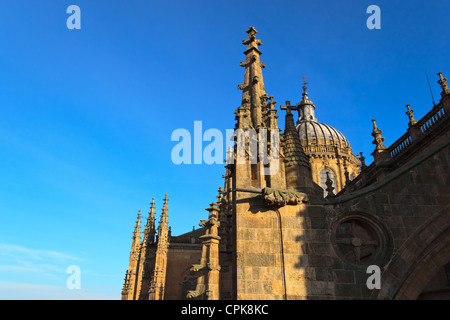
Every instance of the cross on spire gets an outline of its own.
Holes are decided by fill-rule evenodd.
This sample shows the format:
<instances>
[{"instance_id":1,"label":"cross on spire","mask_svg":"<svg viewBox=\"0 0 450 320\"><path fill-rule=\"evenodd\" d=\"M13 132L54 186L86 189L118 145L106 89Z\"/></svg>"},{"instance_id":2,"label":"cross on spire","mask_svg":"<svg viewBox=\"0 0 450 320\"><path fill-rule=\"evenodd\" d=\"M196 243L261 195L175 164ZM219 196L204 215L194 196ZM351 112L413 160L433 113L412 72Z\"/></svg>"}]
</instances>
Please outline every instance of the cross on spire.
<instances>
[{"instance_id":1,"label":"cross on spire","mask_svg":"<svg viewBox=\"0 0 450 320\"><path fill-rule=\"evenodd\" d=\"M248 39L243 40L241 44L248 45L248 49L253 48L257 49L257 46L262 44L262 41L258 39L256 39L256 34L258 31L252 26L250 26L246 33L248 33ZM260 54L259 50L257 50Z\"/></svg>"},{"instance_id":2,"label":"cross on spire","mask_svg":"<svg viewBox=\"0 0 450 320\"><path fill-rule=\"evenodd\" d=\"M294 106L290 104L290 101L285 101L286 105L281 105L280 108L282 110L286 110L287 114L291 114L291 110L298 110L298 106Z\"/></svg>"}]
</instances>

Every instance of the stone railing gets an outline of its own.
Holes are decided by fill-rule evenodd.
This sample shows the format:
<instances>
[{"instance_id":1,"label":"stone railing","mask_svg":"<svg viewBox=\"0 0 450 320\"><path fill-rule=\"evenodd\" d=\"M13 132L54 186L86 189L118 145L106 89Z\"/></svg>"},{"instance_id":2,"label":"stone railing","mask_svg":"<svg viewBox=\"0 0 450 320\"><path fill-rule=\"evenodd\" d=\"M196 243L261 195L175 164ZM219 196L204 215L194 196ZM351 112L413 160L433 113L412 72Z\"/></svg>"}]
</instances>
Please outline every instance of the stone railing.
<instances>
[{"instance_id":1,"label":"stone railing","mask_svg":"<svg viewBox=\"0 0 450 320\"><path fill-rule=\"evenodd\" d=\"M420 129L421 133L425 133L431 129L444 119L447 116L444 109L443 105L439 107L437 106L431 110L421 119L414 125Z\"/></svg>"},{"instance_id":2,"label":"stone railing","mask_svg":"<svg viewBox=\"0 0 450 320\"><path fill-rule=\"evenodd\" d=\"M388 148L389 152L390 152L391 158L393 158L399 154L407 148L412 142L412 140L409 132L407 132L403 135Z\"/></svg>"},{"instance_id":3,"label":"stone railing","mask_svg":"<svg viewBox=\"0 0 450 320\"><path fill-rule=\"evenodd\" d=\"M423 117L418 121L414 125L410 126L410 130L403 135L388 148L391 158L393 158L397 156L409 147L412 143L415 140L426 134L440 123L443 119L447 117L443 105L439 106L439 105L432 109Z\"/></svg>"},{"instance_id":4,"label":"stone railing","mask_svg":"<svg viewBox=\"0 0 450 320\"><path fill-rule=\"evenodd\" d=\"M386 152L390 154L390 159L394 159L410 148L416 140L420 140L432 131L449 116L449 111L445 109L443 104L438 104L413 125L410 122L409 130L387 148ZM373 173L377 166L374 160L370 166L364 168L358 176L353 180L347 183L346 187L339 192L338 196L362 187L373 181Z\"/></svg>"}]
</instances>

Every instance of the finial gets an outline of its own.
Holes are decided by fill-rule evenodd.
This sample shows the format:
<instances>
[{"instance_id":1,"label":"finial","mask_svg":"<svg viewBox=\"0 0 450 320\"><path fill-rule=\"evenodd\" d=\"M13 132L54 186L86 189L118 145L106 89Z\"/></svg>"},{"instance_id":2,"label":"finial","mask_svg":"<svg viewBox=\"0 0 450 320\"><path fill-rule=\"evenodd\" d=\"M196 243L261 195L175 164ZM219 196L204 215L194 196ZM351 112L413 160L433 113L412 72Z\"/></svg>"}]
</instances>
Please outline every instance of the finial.
<instances>
[{"instance_id":1,"label":"finial","mask_svg":"<svg viewBox=\"0 0 450 320\"><path fill-rule=\"evenodd\" d=\"M408 115L410 121L409 124L412 125L416 124L417 122L414 118L414 110L412 110L411 111L410 106L408 103L406 106L407 110L406 115Z\"/></svg>"},{"instance_id":2,"label":"finial","mask_svg":"<svg viewBox=\"0 0 450 320\"><path fill-rule=\"evenodd\" d=\"M441 86L444 89L442 86L446 86L446 88L448 88L447 83L447 78L445 78L444 79L443 74L442 72L438 72L438 77L439 75L440 80L438 80L438 82Z\"/></svg>"},{"instance_id":3,"label":"finial","mask_svg":"<svg viewBox=\"0 0 450 320\"><path fill-rule=\"evenodd\" d=\"M254 35L259 32L252 26L250 26L248 30L245 32L249 34L250 37L250 35Z\"/></svg>"},{"instance_id":4,"label":"finial","mask_svg":"<svg viewBox=\"0 0 450 320\"><path fill-rule=\"evenodd\" d=\"M374 137L374 141L372 143L376 145L376 149L378 150L387 149L387 147L383 145L383 143L385 140L385 138L381 137L382 130L379 129L376 124L376 119L372 119L373 125L373 131L371 135Z\"/></svg>"},{"instance_id":5,"label":"finial","mask_svg":"<svg viewBox=\"0 0 450 320\"><path fill-rule=\"evenodd\" d=\"M140 237L140 232L141 226L140 228L141 220L141 210L138 210L138 214L136 222L135 227L133 234L133 238L137 238L139 241Z\"/></svg>"},{"instance_id":6,"label":"finial","mask_svg":"<svg viewBox=\"0 0 450 320\"><path fill-rule=\"evenodd\" d=\"M361 170L363 170L366 166L365 161L365 157L363 156L363 152L361 152L357 154L357 158L360 160Z\"/></svg>"},{"instance_id":7,"label":"finial","mask_svg":"<svg viewBox=\"0 0 450 320\"><path fill-rule=\"evenodd\" d=\"M155 206L155 202L154 199L155 199L153 196L152 201L150 204L151 205L150 209L152 212L152 208L154 211Z\"/></svg>"},{"instance_id":8,"label":"finial","mask_svg":"<svg viewBox=\"0 0 450 320\"><path fill-rule=\"evenodd\" d=\"M248 39L243 40L242 43L243 44L249 45L249 47L250 49L250 46L254 46L256 49L257 45L262 45L262 41L261 40L257 40L255 35L258 31L252 26L250 26L246 33L248 33Z\"/></svg>"},{"instance_id":9,"label":"finial","mask_svg":"<svg viewBox=\"0 0 450 320\"><path fill-rule=\"evenodd\" d=\"M303 88L302 86L303 90L303 94L301 95L307 95L307 92L306 91L308 82L306 82L306 78L303 74L302 78L303 80Z\"/></svg>"},{"instance_id":10,"label":"finial","mask_svg":"<svg viewBox=\"0 0 450 320\"><path fill-rule=\"evenodd\" d=\"M152 202L150 204L150 209L148 215L147 222L144 231L144 245L146 246L150 243L154 242L155 230L155 203L154 198L152 198Z\"/></svg>"},{"instance_id":11,"label":"finial","mask_svg":"<svg viewBox=\"0 0 450 320\"><path fill-rule=\"evenodd\" d=\"M373 122L373 130L376 131L374 130L379 130L376 124L376 119L372 119L371 121Z\"/></svg>"},{"instance_id":12,"label":"finial","mask_svg":"<svg viewBox=\"0 0 450 320\"><path fill-rule=\"evenodd\" d=\"M270 110L274 110L275 108L276 103L278 102L273 100L273 96L269 96L268 99L269 103L268 104L268 109Z\"/></svg>"},{"instance_id":13,"label":"finial","mask_svg":"<svg viewBox=\"0 0 450 320\"><path fill-rule=\"evenodd\" d=\"M141 215L141 210L138 210L138 214L136 222L136 228L139 223L140 225Z\"/></svg>"},{"instance_id":14,"label":"finial","mask_svg":"<svg viewBox=\"0 0 450 320\"><path fill-rule=\"evenodd\" d=\"M438 75L440 79L438 81L438 85L439 83L442 89L442 93L445 94L450 93L450 89L448 88L447 79L448 78L444 78L442 72L439 72Z\"/></svg>"},{"instance_id":15,"label":"finial","mask_svg":"<svg viewBox=\"0 0 450 320\"><path fill-rule=\"evenodd\" d=\"M169 199L167 197L167 192L165 195L162 211L161 220L161 222L164 218L166 221L167 217L167 213L168 209L167 207L167 203Z\"/></svg>"}]
</instances>

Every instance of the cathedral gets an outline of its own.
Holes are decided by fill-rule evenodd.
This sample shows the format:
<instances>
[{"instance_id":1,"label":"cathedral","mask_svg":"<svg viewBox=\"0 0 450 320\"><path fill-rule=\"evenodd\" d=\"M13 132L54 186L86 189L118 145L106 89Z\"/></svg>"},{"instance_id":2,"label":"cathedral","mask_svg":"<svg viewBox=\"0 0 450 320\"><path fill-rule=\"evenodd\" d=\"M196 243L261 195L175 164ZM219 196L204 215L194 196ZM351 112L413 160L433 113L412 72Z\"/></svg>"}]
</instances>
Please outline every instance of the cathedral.
<instances>
[{"instance_id":1,"label":"cathedral","mask_svg":"<svg viewBox=\"0 0 450 320\"><path fill-rule=\"evenodd\" d=\"M122 300L219 300L368 299L401 300L424 299L450 299L450 90L442 73L438 73L438 82L442 90L440 101L432 107L426 115L416 120L410 105L406 105L405 133L389 146L385 146L380 125L373 119L373 162L367 166L362 153L354 154L348 140L335 128L320 121L315 115L315 106L308 94L305 79L301 101L293 105L288 101L278 107L285 115L285 128L278 128L276 102L265 91L262 70L266 65L260 60L262 40L256 39L256 29L251 27L246 31L249 37L241 42L245 45L244 82L237 87L242 91L242 103L235 111L235 148L227 152L223 186L218 188L217 200L209 204L199 228L177 236L171 234L168 218L168 197L166 193L157 227L154 198L144 227L139 211L132 238L131 251L122 292ZM268 131L280 133L276 135L262 134ZM250 148L254 139L257 149Z\"/></svg>"}]
</instances>

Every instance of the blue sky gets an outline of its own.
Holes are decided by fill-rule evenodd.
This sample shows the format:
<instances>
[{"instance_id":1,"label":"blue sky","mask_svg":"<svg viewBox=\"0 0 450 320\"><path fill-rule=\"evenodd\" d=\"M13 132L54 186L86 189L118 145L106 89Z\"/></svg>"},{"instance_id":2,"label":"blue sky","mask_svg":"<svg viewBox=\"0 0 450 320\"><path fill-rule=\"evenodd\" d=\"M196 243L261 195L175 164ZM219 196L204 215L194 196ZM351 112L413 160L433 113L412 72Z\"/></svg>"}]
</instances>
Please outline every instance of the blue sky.
<instances>
[{"instance_id":1,"label":"blue sky","mask_svg":"<svg viewBox=\"0 0 450 320\"><path fill-rule=\"evenodd\" d=\"M317 119L338 129L347 137L355 154L363 150L367 164L372 162L371 118L376 118L388 146L407 130L406 104L410 104L418 120L433 106L425 75L427 69L436 103L440 99L437 72L450 76L448 15L450 4L447 0L419 1L354 0L290 1L171 1L3 0L0 5L0 299L119 299L131 244L131 236L138 209L142 210L145 218L153 196L160 214L165 192L169 199L169 221L174 235L190 231L207 213L204 209L214 200L224 172L223 164L173 165L170 156L174 144L169 137L176 128L184 128L192 132L195 121L202 121L203 129L216 128L223 131L234 128L234 112L242 99L236 85L243 82L243 70L238 63L244 60L242 40L246 38L245 30L252 24L259 32L257 38L263 40L261 60L268 66L263 70L266 90L281 105L287 100L297 103L301 97L301 76L307 76L309 97L315 102ZM73 3L81 8L81 30L68 30L66 8ZM366 8L373 3L381 8L381 30L368 30ZM79 265L81 272L81 290L66 289L68 265ZM285 113L279 111L281 127Z\"/></svg>"}]
</instances>

